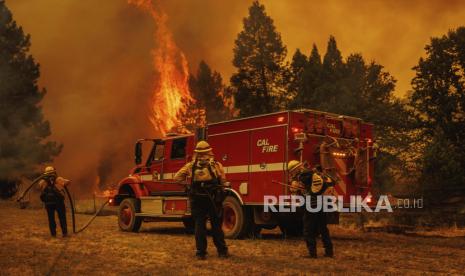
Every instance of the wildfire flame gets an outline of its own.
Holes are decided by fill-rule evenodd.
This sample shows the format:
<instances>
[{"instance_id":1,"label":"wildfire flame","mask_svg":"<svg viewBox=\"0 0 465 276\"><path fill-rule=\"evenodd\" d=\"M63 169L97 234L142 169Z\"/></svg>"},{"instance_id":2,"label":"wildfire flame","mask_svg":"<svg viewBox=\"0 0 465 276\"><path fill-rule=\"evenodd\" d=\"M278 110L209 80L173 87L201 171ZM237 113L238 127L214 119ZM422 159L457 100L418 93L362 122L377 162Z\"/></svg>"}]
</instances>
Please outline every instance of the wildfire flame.
<instances>
[{"instance_id":1,"label":"wildfire flame","mask_svg":"<svg viewBox=\"0 0 465 276\"><path fill-rule=\"evenodd\" d=\"M152 51L154 70L158 75L157 79L154 83L152 100L150 104L151 112L149 118L155 128L160 131L163 135L180 124L178 114L186 110L186 103L193 100L190 93L188 85L188 63L184 54L178 47L174 41L172 34L166 26L167 16L161 9L156 9L151 0L128 0L128 3L137 6L150 14L156 25L156 29L154 33L155 47Z\"/></svg>"}]
</instances>

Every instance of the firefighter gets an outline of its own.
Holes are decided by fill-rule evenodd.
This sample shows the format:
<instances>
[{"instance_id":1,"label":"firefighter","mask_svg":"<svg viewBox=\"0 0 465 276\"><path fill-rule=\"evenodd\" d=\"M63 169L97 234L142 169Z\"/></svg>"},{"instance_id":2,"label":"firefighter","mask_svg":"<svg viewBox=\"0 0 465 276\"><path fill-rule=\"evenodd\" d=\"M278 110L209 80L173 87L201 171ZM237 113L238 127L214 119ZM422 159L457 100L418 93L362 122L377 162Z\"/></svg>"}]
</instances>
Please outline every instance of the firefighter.
<instances>
[{"instance_id":1,"label":"firefighter","mask_svg":"<svg viewBox=\"0 0 465 276\"><path fill-rule=\"evenodd\" d=\"M62 177L59 177L54 167L48 165L45 169L43 179L39 182L39 186L41 191L40 199L44 202L48 217L49 226L50 232L52 237L56 237L56 230L55 211L57 212L63 237L67 237L68 232L67 230L66 213L65 202L64 204L65 195L64 188L69 185L70 181Z\"/></svg>"},{"instance_id":2,"label":"firefighter","mask_svg":"<svg viewBox=\"0 0 465 276\"><path fill-rule=\"evenodd\" d=\"M313 258L317 258L316 238L320 233L325 250L325 257L333 257L333 247L327 225L327 219L326 214L322 209L313 213L308 210L304 210L303 221L303 232L309 254L308 257ZM319 169L311 170L307 168L300 162L296 160L291 160L288 164L288 169L290 177L293 181L301 183L304 188L304 195L311 201L310 203L312 207L316 207L317 197L322 195L328 187L333 185L330 178L322 177L318 170Z\"/></svg>"},{"instance_id":3,"label":"firefighter","mask_svg":"<svg viewBox=\"0 0 465 276\"><path fill-rule=\"evenodd\" d=\"M191 210L195 225L196 257L201 260L205 260L207 254L206 221L207 217L210 218L213 240L220 258L225 258L229 257L227 246L224 239L224 234L222 228L222 203L224 199L224 192L223 187L228 184L225 179L223 167L219 162L215 161L212 149L206 141L198 142L194 151L193 160L188 163L177 172L173 178L177 181L183 181L187 178L191 178L191 184L189 193Z\"/></svg>"}]
</instances>

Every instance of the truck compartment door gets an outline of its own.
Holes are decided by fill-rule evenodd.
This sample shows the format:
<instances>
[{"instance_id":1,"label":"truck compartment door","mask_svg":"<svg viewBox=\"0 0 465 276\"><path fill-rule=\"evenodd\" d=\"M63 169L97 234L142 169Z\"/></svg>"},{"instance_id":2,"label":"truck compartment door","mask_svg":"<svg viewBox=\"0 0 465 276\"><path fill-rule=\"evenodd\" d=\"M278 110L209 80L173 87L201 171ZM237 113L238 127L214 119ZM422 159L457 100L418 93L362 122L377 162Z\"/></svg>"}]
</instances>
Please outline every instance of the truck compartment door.
<instances>
[{"instance_id":1,"label":"truck compartment door","mask_svg":"<svg viewBox=\"0 0 465 276\"><path fill-rule=\"evenodd\" d=\"M159 216L182 215L186 215L190 214L190 208L189 203L187 197L140 197L141 207L141 213L138 213L137 216L151 216L155 217Z\"/></svg>"}]
</instances>

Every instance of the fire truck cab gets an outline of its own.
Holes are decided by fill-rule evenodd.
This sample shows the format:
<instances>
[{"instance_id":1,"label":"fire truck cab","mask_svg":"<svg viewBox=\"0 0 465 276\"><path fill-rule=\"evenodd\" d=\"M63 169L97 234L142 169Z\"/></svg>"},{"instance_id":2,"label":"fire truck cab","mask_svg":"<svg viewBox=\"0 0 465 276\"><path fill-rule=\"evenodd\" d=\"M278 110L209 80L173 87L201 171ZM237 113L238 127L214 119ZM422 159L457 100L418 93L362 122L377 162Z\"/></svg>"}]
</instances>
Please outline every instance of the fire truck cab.
<instances>
[{"instance_id":1,"label":"fire truck cab","mask_svg":"<svg viewBox=\"0 0 465 276\"><path fill-rule=\"evenodd\" d=\"M223 164L227 180L232 184L227 190L227 196L223 204L223 229L227 238L236 238L257 232L263 228L273 228L277 226L290 233L297 233L301 228L299 213L282 213L264 212L264 196L289 195L289 187L281 184L289 182L287 164L293 158L301 161L311 168L319 164L325 172L338 180L334 191L347 199L352 195L370 196L374 169L375 148L373 138L373 126L357 118L310 110L299 110L281 112L209 124L202 135L169 135L162 139L142 139L137 141L135 148L136 167L132 169L129 176L119 182L117 194L111 199L112 205L119 206L118 222L121 229L125 231L138 231L142 222L167 220L182 221L186 227L191 230L193 226L186 187L174 182L173 176L185 163L190 161L196 142L205 138L212 147L216 160ZM146 158L142 159L143 145L150 143Z\"/></svg>"}]
</instances>

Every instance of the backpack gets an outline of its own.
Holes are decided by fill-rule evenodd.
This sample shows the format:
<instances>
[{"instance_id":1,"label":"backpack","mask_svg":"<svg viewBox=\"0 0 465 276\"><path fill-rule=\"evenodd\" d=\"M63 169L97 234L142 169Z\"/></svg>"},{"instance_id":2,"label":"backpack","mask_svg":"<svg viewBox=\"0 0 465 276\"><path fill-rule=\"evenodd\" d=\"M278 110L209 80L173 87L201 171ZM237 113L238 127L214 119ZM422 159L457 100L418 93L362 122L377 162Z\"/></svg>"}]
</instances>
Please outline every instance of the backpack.
<instances>
[{"instance_id":1,"label":"backpack","mask_svg":"<svg viewBox=\"0 0 465 276\"><path fill-rule=\"evenodd\" d=\"M54 183L52 184L50 180L46 180L47 184L47 185L42 192L40 196L41 201L48 205L56 204L62 201L64 201L64 197L62 193L57 189Z\"/></svg>"}]
</instances>

